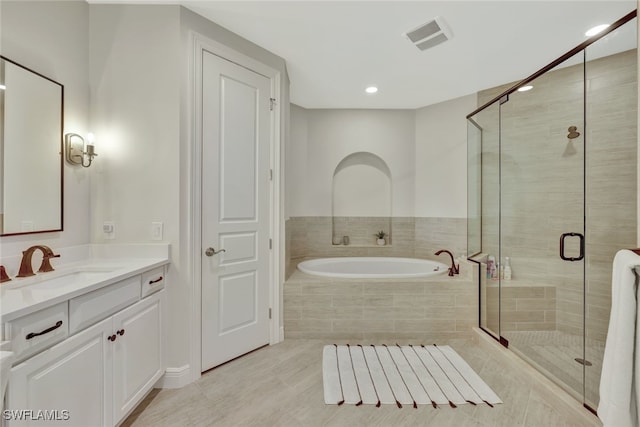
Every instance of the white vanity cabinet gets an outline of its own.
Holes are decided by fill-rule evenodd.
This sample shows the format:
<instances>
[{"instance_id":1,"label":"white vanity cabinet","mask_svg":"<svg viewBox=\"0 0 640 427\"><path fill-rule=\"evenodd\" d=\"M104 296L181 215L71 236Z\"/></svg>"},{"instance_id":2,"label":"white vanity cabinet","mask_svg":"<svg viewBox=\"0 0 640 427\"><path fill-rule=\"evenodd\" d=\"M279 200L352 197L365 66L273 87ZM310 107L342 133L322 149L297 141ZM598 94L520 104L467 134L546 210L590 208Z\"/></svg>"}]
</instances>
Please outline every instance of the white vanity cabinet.
<instances>
[{"instance_id":1,"label":"white vanity cabinet","mask_svg":"<svg viewBox=\"0 0 640 427\"><path fill-rule=\"evenodd\" d=\"M113 326L116 336L113 347L113 385L114 407L114 423L118 422L130 412L161 377L164 373L165 368L163 346L164 338L162 332L162 299L164 291L154 294L113 316Z\"/></svg>"},{"instance_id":2,"label":"white vanity cabinet","mask_svg":"<svg viewBox=\"0 0 640 427\"><path fill-rule=\"evenodd\" d=\"M43 352L12 368L7 393L7 409L11 411L32 410L58 411L61 419L68 417L68 421L56 421L60 425L91 427L112 425L112 406L110 401L113 365L112 361L113 344L108 338L113 334L112 319L107 319L73 336ZM53 421L32 420L26 419L25 421L7 420L7 426L52 425Z\"/></svg>"},{"instance_id":3,"label":"white vanity cabinet","mask_svg":"<svg viewBox=\"0 0 640 427\"><path fill-rule=\"evenodd\" d=\"M165 291L161 288L141 299L141 278L147 277L143 274L69 300L69 324L80 325L78 331L61 342L12 367L5 410L32 410L30 417L35 417L38 410L47 411L52 420L34 419L23 421L8 420L6 426L43 426L50 425L87 427L114 426L121 422L151 389L165 372L163 325L163 308ZM137 283L138 295L137 301L121 309L123 300L130 301L132 283ZM99 297L104 304L102 308L106 314L102 319L95 319L97 309L87 310L88 306L97 308L96 302ZM116 313L108 309L115 304L120 308ZM90 326L83 326L89 317L93 318ZM153 271L163 273L163 267Z\"/></svg>"}]
</instances>

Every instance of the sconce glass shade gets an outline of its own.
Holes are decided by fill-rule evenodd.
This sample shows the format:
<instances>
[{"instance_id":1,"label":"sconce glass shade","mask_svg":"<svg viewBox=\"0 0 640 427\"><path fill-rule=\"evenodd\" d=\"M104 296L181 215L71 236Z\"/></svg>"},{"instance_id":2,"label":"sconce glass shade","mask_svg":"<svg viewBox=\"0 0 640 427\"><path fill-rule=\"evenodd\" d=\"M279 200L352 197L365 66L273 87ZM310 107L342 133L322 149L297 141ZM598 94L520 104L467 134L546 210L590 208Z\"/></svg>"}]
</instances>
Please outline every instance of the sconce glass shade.
<instances>
[{"instance_id":1,"label":"sconce glass shade","mask_svg":"<svg viewBox=\"0 0 640 427\"><path fill-rule=\"evenodd\" d=\"M90 143L85 145L84 137L74 133L67 133L65 136L65 157L68 163L75 166L89 167L91 164L94 157L97 156L94 145Z\"/></svg>"}]
</instances>

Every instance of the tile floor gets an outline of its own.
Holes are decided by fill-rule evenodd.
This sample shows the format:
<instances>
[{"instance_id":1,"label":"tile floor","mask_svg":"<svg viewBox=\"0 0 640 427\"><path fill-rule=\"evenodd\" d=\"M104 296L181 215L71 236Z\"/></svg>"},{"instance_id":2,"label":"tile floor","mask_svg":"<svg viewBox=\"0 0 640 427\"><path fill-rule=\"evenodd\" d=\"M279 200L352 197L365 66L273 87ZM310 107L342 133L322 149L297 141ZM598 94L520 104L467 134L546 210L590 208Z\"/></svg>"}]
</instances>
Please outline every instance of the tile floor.
<instances>
[{"instance_id":1,"label":"tile floor","mask_svg":"<svg viewBox=\"0 0 640 427\"><path fill-rule=\"evenodd\" d=\"M593 407L597 407L597 403L599 399L599 385L605 346L604 342L591 339L586 339L586 348L583 348L585 343L583 337L558 331L524 331L522 332L506 332L505 336L509 341L509 347L520 353L543 371L550 377L564 384L578 395L583 394L583 384L587 403ZM575 361L575 357L582 358L586 356L590 364L584 367Z\"/></svg>"},{"instance_id":2,"label":"tile floor","mask_svg":"<svg viewBox=\"0 0 640 427\"><path fill-rule=\"evenodd\" d=\"M332 406L324 404L321 367L322 346L329 343L321 340L290 339L273 346L266 347L205 373L199 380L181 389L169 390L154 390L124 422L123 426L380 426L546 426L602 426L598 419L576 404L577 412L572 411L551 390L534 381L524 363L504 356L477 337L472 340L453 340L448 342L483 378L505 402L494 407L462 405L457 408L421 406L417 409L406 407L401 409L388 405L378 408L371 406Z\"/></svg>"}]
</instances>

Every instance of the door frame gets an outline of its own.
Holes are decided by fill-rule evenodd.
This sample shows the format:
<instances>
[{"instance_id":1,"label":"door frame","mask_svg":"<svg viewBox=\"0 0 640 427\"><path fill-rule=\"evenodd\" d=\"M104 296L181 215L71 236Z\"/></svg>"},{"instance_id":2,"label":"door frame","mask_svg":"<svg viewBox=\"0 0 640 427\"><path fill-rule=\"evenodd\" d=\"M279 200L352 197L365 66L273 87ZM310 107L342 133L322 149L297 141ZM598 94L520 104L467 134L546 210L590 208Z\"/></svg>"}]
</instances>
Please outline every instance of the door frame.
<instances>
[{"instance_id":1,"label":"door frame","mask_svg":"<svg viewBox=\"0 0 640 427\"><path fill-rule=\"evenodd\" d=\"M244 54L201 34L190 31L189 86L188 92L189 120L189 199L190 220L188 246L191 282L190 347L189 367L191 372L191 382L201 377L202 345L201 311L202 285L201 269L202 233L201 223L202 219L202 128L201 124L202 104L201 86L202 70L202 52L206 51L233 63L270 79L271 85L271 98L276 98L271 119L270 152L270 168L273 172L269 200L270 216L269 233L273 243L269 258L269 304L272 315L269 326L269 344L273 345L283 340L281 324L281 279L283 270L282 223L281 219L283 210L282 147L281 133L282 101L281 97L282 77L281 72Z\"/></svg>"}]
</instances>

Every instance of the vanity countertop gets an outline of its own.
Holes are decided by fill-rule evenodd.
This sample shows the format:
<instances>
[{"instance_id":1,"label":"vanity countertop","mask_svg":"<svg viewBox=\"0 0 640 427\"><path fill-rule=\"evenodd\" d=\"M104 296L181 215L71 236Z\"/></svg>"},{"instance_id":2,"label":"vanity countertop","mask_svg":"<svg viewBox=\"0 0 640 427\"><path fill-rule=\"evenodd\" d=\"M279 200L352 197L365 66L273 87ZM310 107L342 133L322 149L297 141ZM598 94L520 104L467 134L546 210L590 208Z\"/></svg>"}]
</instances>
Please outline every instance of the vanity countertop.
<instances>
[{"instance_id":1,"label":"vanity countertop","mask_svg":"<svg viewBox=\"0 0 640 427\"><path fill-rule=\"evenodd\" d=\"M168 249L164 251L157 251L149 256L136 257L131 254L124 253L125 258L111 257L98 257L85 259L67 263L55 267L55 271L44 273L38 273L34 276L23 278L14 278L0 287L0 320L4 323L70 299L90 292L169 263Z\"/></svg>"},{"instance_id":2,"label":"vanity countertop","mask_svg":"<svg viewBox=\"0 0 640 427\"><path fill-rule=\"evenodd\" d=\"M43 273L27 278L18 278L0 287L0 310L2 323L6 322L114 283L168 263L168 259L154 259L98 260L94 262L86 262L69 264L50 273ZM50 286L53 282L57 286Z\"/></svg>"}]
</instances>

